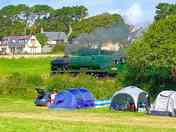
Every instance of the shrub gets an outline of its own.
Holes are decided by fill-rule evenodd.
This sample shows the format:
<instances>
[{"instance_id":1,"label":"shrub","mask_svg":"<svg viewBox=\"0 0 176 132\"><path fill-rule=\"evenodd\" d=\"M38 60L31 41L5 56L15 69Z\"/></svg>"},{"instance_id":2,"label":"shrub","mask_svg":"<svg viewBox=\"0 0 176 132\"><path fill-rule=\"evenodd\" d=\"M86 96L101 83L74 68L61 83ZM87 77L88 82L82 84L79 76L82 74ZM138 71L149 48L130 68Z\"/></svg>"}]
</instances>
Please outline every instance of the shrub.
<instances>
[{"instance_id":1,"label":"shrub","mask_svg":"<svg viewBox=\"0 0 176 132\"><path fill-rule=\"evenodd\" d=\"M5 76L6 77L1 77L0 86L0 94L3 95L17 96L34 97L36 95L35 88L36 87L42 85L43 82L42 81L41 77L36 75L25 75L17 73L13 73L13 74Z\"/></svg>"},{"instance_id":2,"label":"shrub","mask_svg":"<svg viewBox=\"0 0 176 132\"><path fill-rule=\"evenodd\" d=\"M51 53L59 53L63 54L65 50L65 44L56 44Z\"/></svg>"},{"instance_id":3,"label":"shrub","mask_svg":"<svg viewBox=\"0 0 176 132\"><path fill-rule=\"evenodd\" d=\"M94 95L97 99L107 98L111 98L113 94L120 86L117 86L115 80L111 79L96 79L95 77L88 75L82 74L75 76L67 74L63 74L65 75L58 75L48 79L46 83L45 81L45 86L49 86L47 87L51 92L51 90L56 89L59 91L60 91L67 88L82 87L84 87L90 90Z\"/></svg>"},{"instance_id":4,"label":"shrub","mask_svg":"<svg viewBox=\"0 0 176 132\"><path fill-rule=\"evenodd\" d=\"M68 74L59 75L50 77L48 76L43 77L43 74L42 76L36 75L28 75L16 73L13 73L13 74L5 76L5 77L0 76L0 95L20 96L23 96L31 98L35 97L37 93L36 94L35 88L38 87L45 87L48 91L52 91L54 89L61 91L68 88L83 87L84 87L91 91L96 98L99 99L107 98L111 98L114 93L117 89L121 87L120 84L116 83L115 79L97 79L94 77L89 75L81 74L76 76Z\"/></svg>"}]
</instances>

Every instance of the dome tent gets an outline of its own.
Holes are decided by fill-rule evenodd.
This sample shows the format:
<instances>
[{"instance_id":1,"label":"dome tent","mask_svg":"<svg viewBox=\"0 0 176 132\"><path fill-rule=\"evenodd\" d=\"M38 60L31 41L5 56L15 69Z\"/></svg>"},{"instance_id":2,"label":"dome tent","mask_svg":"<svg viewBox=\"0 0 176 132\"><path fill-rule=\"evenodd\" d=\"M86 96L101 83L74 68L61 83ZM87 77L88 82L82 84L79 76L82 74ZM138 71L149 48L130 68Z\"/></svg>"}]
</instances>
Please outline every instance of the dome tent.
<instances>
[{"instance_id":1,"label":"dome tent","mask_svg":"<svg viewBox=\"0 0 176 132\"><path fill-rule=\"evenodd\" d=\"M119 91L118 91L113 95L110 107L111 108L115 110L128 110L128 105L130 104L134 104L135 108L136 109L141 108L145 108L143 107L148 106L148 94L144 91L138 88L138 87L133 86L129 86L124 88Z\"/></svg>"},{"instance_id":2,"label":"dome tent","mask_svg":"<svg viewBox=\"0 0 176 132\"><path fill-rule=\"evenodd\" d=\"M176 91L163 91L159 93L153 105L150 110L150 113L153 115L157 115L170 116L168 115L172 116L176 116Z\"/></svg>"},{"instance_id":3,"label":"dome tent","mask_svg":"<svg viewBox=\"0 0 176 132\"><path fill-rule=\"evenodd\" d=\"M49 105L49 108L56 108L60 109L58 108L70 109L83 108L94 107L95 98L94 97L87 89L83 88L70 88L58 93L55 97L54 103Z\"/></svg>"}]
</instances>

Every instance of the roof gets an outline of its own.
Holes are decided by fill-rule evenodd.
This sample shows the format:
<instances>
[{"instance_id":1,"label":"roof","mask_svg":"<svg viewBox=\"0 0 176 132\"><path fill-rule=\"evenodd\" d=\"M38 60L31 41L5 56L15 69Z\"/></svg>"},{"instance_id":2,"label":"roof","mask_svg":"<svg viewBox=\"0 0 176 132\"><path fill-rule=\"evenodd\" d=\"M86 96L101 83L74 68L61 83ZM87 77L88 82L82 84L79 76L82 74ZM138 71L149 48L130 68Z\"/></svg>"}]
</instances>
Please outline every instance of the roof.
<instances>
[{"instance_id":1,"label":"roof","mask_svg":"<svg viewBox=\"0 0 176 132\"><path fill-rule=\"evenodd\" d=\"M64 32L43 32L44 35L50 40L56 41L65 40L67 36L66 35Z\"/></svg>"},{"instance_id":2,"label":"roof","mask_svg":"<svg viewBox=\"0 0 176 132\"><path fill-rule=\"evenodd\" d=\"M23 36L13 36L3 37L2 40L27 40L25 39L29 40L31 37L30 35L25 35Z\"/></svg>"},{"instance_id":3,"label":"roof","mask_svg":"<svg viewBox=\"0 0 176 132\"><path fill-rule=\"evenodd\" d=\"M127 94L131 96L133 98L136 105L137 107L137 104L138 98L141 93L145 93L148 94L146 92L139 88L135 86L129 86L127 87L126 87L122 89L121 90L116 92L113 96L113 97L119 94Z\"/></svg>"},{"instance_id":4,"label":"roof","mask_svg":"<svg viewBox=\"0 0 176 132\"><path fill-rule=\"evenodd\" d=\"M172 95L174 93L176 93L176 91L172 91L166 90L167 91L163 91L159 93L159 96L163 96L168 97Z\"/></svg>"},{"instance_id":5,"label":"roof","mask_svg":"<svg viewBox=\"0 0 176 132\"><path fill-rule=\"evenodd\" d=\"M26 42L32 37L30 35L27 35L23 36L12 36L4 37L2 38L2 42L3 44L7 44L12 47L17 46L22 46L26 44ZM6 41L8 42L5 42Z\"/></svg>"}]
</instances>

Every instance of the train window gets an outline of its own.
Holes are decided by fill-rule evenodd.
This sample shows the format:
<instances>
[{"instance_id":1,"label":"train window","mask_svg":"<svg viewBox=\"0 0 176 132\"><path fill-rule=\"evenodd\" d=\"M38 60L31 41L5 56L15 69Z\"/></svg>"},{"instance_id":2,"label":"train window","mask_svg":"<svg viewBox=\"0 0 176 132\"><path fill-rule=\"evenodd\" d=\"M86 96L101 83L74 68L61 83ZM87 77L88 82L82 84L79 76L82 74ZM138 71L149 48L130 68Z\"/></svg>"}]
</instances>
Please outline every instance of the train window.
<instances>
[{"instance_id":1,"label":"train window","mask_svg":"<svg viewBox=\"0 0 176 132\"><path fill-rule=\"evenodd\" d=\"M125 61L122 57L120 60L121 65L122 64L126 62Z\"/></svg>"},{"instance_id":2,"label":"train window","mask_svg":"<svg viewBox=\"0 0 176 132\"><path fill-rule=\"evenodd\" d=\"M118 64L118 60L114 60L114 64Z\"/></svg>"}]
</instances>

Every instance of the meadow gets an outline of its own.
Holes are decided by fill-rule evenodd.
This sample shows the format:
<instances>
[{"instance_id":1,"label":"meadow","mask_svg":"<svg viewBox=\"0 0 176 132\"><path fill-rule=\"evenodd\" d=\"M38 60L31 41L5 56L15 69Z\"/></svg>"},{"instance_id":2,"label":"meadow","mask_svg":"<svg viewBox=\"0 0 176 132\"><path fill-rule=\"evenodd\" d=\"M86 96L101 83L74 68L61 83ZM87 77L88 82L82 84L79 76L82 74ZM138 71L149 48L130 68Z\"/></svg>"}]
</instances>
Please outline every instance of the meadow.
<instances>
[{"instance_id":1,"label":"meadow","mask_svg":"<svg viewBox=\"0 0 176 132\"><path fill-rule=\"evenodd\" d=\"M119 88L118 84L115 79L95 79L97 78L89 75L81 74L77 76L66 74L54 76L50 76L50 63L53 58L21 58L19 59L0 59L0 95L19 96L25 96L31 98L35 97L37 93L36 94L35 88L38 87L46 88L46 89L51 91L54 89L60 91L67 88L74 87L83 87L87 88L95 95L97 99L110 98L115 91Z\"/></svg>"},{"instance_id":2,"label":"meadow","mask_svg":"<svg viewBox=\"0 0 176 132\"><path fill-rule=\"evenodd\" d=\"M90 109L78 110L52 110L45 107L36 107L33 102L36 95L34 87L42 85L50 89L55 88L59 90L70 87L82 86L86 87L98 98L107 98L112 96L112 95L120 86L115 79L104 79L98 80L94 77L89 76L84 74L78 76L64 75L59 75L55 77L49 77L50 62L52 58L40 58L26 59L22 58L20 59L0 59L0 131L7 132L69 132L88 132L92 131L101 132L172 132L176 131L176 125L175 127L176 120L175 118L163 117L152 116L141 113L119 112L111 111L107 108L96 109L94 108Z\"/></svg>"},{"instance_id":3,"label":"meadow","mask_svg":"<svg viewBox=\"0 0 176 132\"><path fill-rule=\"evenodd\" d=\"M50 67L50 61L54 58L47 57L49 58L26 58L28 59L24 58L13 59L1 58L0 61L0 75L2 75L0 76L14 73L31 74L36 74L40 75L42 74L49 73Z\"/></svg>"},{"instance_id":4,"label":"meadow","mask_svg":"<svg viewBox=\"0 0 176 132\"><path fill-rule=\"evenodd\" d=\"M20 132L43 132L41 131L48 132L88 132L92 131L101 132L172 132L176 131L176 125L175 127L176 119L174 118L162 117L152 116L146 115L142 113L118 112L113 112L106 108L96 109L74 110L75 111L64 110L66 111L60 110L51 110L44 107L38 107L34 106L32 99L27 99L15 97L11 98L7 97L0 97L0 131L7 132L13 132L11 131Z\"/></svg>"}]
</instances>

